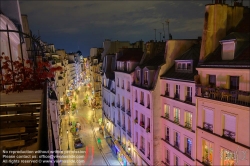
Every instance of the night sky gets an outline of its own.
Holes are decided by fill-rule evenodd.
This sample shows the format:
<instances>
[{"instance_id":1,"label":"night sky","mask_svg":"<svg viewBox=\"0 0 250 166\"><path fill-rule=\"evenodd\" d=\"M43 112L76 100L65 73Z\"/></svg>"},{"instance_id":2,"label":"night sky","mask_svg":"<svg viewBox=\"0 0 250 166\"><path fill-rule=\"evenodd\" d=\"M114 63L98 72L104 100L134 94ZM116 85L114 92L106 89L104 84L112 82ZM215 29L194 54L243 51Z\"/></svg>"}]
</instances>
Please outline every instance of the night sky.
<instances>
[{"instance_id":1,"label":"night sky","mask_svg":"<svg viewBox=\"0 0 250 166\"><path fill-rule=\"evenodd\" d=\"M126 1L88 1L84 0L74 1L69 0L61 1L30 1L20 0L20 8L22 14L27 14L30 28L33 33L37 35L39 30L41 38L44 42L55 44L56 49L64 49L68 52L75 52L80 49L84 56L89 56L91 47L102 47L102 42L106 39L134 42L140 40L147 41L155 39L155 33L154 29L156 29L156 39L160 40L160 31L163 37L163 27L162 23L164 23L166 38L168 40L167 31L167 25L165 21L169 18L170 24L170 32L174 39L186 39L197 38L198 36L202 36L202 32L204 17L205 5L213 2L212 1L204 0L200 1L196 0L180 1ZM249 6L249 2L243 1L243 6ZM231 1L226 1L227 3L231 5Z\"/></svg>"}]
</instances>

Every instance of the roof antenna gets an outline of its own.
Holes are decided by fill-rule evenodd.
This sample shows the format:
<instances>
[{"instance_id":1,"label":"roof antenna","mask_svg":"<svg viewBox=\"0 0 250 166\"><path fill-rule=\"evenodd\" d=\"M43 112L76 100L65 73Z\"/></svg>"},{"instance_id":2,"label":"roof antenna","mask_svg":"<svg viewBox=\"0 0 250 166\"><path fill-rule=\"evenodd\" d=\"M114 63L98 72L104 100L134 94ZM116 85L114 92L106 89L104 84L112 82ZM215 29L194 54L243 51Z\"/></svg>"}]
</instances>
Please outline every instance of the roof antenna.
<instances>
[{"instance_id":1,"label":"roof antenna","mask_svg":"<svg viewBox=\"0 0 250 166\"><path fill-rule=\"evenodd\" d=\"M164 23L162 23L163 27L163 33L164 31L163 39L165 39L165 32Z\"/></svg>"},{"instance_id":2,"label":"roof antenna","mask_svg":"<svg viewBox=\"0 0 250 166\"><path fill-rule=\"evenodd\" d=\"M155 31L155 42L156 40L156 29L154 29Z\"/></svg>"},{"instance_id":3,"label":"roof antenna","mask_svg":"<svg viewBox=\"0 0 250 166\"><path fill-rule=\"evenodd\" d=\"M169 41L170 39L170 35L169 24L170 22L168 18L166 21L166 23L168 26L168 31Z\"/></svg>"},{"instance_id":4,"label":"roof antenna","mask_svg":"<svg viewBox=\"0 0 250 166\"><path fill-rule=\"evenodd\" d=\"M161 40L161 32L159 32L160 36L160 42Z\"/></svg>"}]
</instances>

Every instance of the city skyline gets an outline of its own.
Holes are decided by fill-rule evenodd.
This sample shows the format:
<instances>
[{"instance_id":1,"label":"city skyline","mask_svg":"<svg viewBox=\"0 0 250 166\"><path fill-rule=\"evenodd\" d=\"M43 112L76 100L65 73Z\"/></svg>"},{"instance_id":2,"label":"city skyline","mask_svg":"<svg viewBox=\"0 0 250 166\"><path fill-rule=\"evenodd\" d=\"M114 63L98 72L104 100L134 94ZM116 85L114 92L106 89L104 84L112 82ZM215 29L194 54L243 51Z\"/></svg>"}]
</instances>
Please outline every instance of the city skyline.
<instances>
[{"instance_id":1,"label":"city skyline","mask_svg":"<svg viewBox=\"0 0 250 166\"><path fill-rule=\"evenodd\" d=\"M28 16L30 28L36 35L40 34L42 40L45 42L54 44L57 49L64 49L68 52L75 52L79 50L82 52L83 56L89 56L90 48L95 47L102 47L102 43L105 39L134 42L141 40L145 41L154 40L156 34L156 41L164 38L163 24L164 22L165 35L165 39L168 40L168 29L166 21L169 20L170 24L169 29L174 39L193 39L202 36L202 32L204 20L204 6L213 2L209 0L201 1L190 1L186 2L180 1L135 1L122 2L110 1L96 1L92 2L88 1L74 1L74 3L67 1L43 1L42 3L38 1L34 2L21 0L20 5L21 13ZM249 6L248 2L243 2L243 6ZM225 2L230 6L232 2Z\"/></svg>"}]
</instances>

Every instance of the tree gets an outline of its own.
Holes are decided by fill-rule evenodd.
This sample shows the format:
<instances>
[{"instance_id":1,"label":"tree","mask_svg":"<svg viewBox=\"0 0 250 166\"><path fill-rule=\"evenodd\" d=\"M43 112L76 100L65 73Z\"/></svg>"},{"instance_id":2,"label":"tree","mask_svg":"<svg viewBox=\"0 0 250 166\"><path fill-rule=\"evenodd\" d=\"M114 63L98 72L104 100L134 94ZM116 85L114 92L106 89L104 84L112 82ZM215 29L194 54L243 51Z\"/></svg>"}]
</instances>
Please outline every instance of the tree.
<instances>
[{"instance_id":1,"label":"tree","mask_svg":"<svg viewBox=\"0 0 250 166\"><path fill-rule=\"evenodd\" d=\"M11 61L9 57L4 55L4 51L0 57L1 70L0 77L0 83L1 85L0 92L4 92L7 94L10 92L21 92L24 90L31 90L42 89L45 81L48 78L55 77L54 72L62 70L62 66L52 67L52 65L47 61L40 61L36 63L33 62L27 59L24 63L19 60L15 61Z\"/></svg>"},{"instance_id":2,"label":"tree","mask_svg":"<svg viewBox=\"0 0 250 166\"><path fill-rule=\"evenodd\" d=\"M69 98L67 96L66 100L66 104L69 104Z\"/></svg>"},{"instance_id":3,"label":"tree","mask_svg":"<svg viewBox=\"0 0 250 166\"><path fill-rule=\"evenodd\" d=\"M76 103L72 103L72 110L73 112L76 108Z\"/></svg>"}]
</instances>

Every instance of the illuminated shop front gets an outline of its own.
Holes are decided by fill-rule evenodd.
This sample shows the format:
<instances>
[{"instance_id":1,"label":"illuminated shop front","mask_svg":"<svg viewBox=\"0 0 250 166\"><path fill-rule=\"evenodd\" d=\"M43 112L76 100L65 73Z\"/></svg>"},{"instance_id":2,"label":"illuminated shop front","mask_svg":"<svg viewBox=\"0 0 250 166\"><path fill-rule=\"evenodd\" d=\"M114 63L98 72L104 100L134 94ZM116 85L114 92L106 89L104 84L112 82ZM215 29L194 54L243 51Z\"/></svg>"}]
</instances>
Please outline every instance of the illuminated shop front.
<instances>
[{"instance_id":1,"label":"illuminated shop front","mask_svg":"<svg viewBox=\"0 0 250 166\"><path fill-rule=\"evenodd\" d=\"M122 164L121 165L125 166L129 166L133 165L133 161L131 159L126 153L117 140L113 143L115 143L115 146L117 150L117 157L118 161Z\"/></svg>"}]
</instances>

